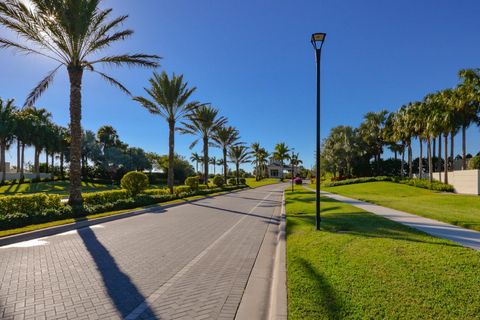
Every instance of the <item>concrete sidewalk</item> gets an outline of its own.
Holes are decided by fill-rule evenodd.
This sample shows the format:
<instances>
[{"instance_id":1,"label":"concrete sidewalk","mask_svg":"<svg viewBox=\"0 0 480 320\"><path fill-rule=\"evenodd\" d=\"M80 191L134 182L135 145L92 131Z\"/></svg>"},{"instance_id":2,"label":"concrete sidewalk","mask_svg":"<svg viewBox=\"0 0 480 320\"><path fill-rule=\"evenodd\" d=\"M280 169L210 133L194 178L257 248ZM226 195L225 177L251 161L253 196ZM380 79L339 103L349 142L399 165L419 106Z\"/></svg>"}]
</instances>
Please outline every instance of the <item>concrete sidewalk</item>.
<instances>
[{"instance_id":1,"label":"concrete sidewalk","mask_svg":"<svg viewBox=\"0 0 480 320\"><path fill-rule=\"evenodd\" d=\"M455 242L463 246L471 248L476 250L480 250L480 232L455 226L450 224L412 214L397 210L369 203L358 200L327 192L321 191L322 195L344 203L348 204L391 220L416 229L436 237L447 239ZM305 186L304 187L309 190L315 192L315 190L309 187Z\"/></svg>"}]
</instances>

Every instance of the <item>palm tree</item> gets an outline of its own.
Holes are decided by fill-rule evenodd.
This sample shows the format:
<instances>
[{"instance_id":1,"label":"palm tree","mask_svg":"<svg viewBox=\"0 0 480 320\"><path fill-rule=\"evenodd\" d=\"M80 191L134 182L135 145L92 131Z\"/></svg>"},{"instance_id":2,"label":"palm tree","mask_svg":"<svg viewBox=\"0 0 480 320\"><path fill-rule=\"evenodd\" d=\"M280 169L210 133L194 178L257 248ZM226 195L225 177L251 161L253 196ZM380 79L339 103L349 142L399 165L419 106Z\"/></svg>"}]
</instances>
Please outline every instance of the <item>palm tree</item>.
<instances>
[{"instance_id":1,"label":"palm tree","mask_svg":"<svg viewBox=\"0 0 480 320\"><path fill-rule=\"evenodd\" d=\"M298 151L297 153L292 152L292 154L290 158L290 164L292 168L292 179L294 179L294 175L295 169L296 167L303 163L303 161L299 159L299 155Z\"/></svg>"},{"instance_id":2,"label":"palm tree","mask_svg":"<svg viewBox=\"0 0 480 320\"><path fill-rule=\"evenodd\" d=\"M218 116L219 110L209 105L203 104L195 108L190 114L186 115L189 122L182 122L183 128L179 129L180 132L184 134L189 134L199 136L190 146L190 149L194 148L197 143L201 140L203 141L203 153L205 184L208 185L208 162L209 156L208 151L210 139L214 137L217 130L223 126L224 126L227 120L224 116Z\"/></svg>"},{"instance_id":3,"label":"palm tree","mask_svg":"<svg viewBox=\"0 0 480 320\"><path fill-rule=\"evenodd\" d=\"M210 157L209 162L213 167L213 174L216 175L216 169L217 161L216 157Z\"/></svg>"},{"instance_id":4,"label":"palm tree","mask_svg":"<svg viewBox=\"0 0 480 320\"><path fill-rule=\"evenodd\" d=\"M138 54L128 54L98 57L99 53L108 48L115 42L126 39L133 34L132 30L114 31L129 17L125 15L109 20L112 9L99 9L100 0L78 0L74 1L54 0L29 0L32 10L22 2L15 0L0 1L0 24L12 31L25 41L21 42L0 38L0 47L14 49L27 54L37 54L59 63L32 91L26 99L25 105L32 106L45 90L49 87L60 67L66 67L69 76L70 86L70 122L71 138L70 161L70 190L69 203L75 207L82 204L81 185L81 90L83 74L85 70L96 73L111 84L130 94L127 88L115 79L96 69L97 64L119 66L124 64L132 66L157 67L160 57L156 55Z\"/></svg>"},{"instance_id":5,"label":"palm tree","mask_svg":"<svg viewBox=\"0 0 480 320\"><path fill-rule=\"evenodd\" d=\"M160 74L154 73L153 77L149 80L151 85L150 89L145 88L146 92L153 100L142 97L135 97L134 100L138 101L140 104L153 114L159 115L165 119L168 123L169 129L169 156L168 179L168 187L173 195L174 175L174 161L175 153L174 149L175 139L176 122L184 117L198 107L198 102L186 103L196 89L195 87L189 88L188 83L183 81L183 75L177 76L174 73L171 78L164 72Z\"/></svg>"},{"instance_id":6,"label":"palm tree","mask_svg":"<svg viewBox=\"0 0 480 320\"><path fill-rule=\"evenodd\" d=\"M280 161L281 167L281 179L283 182L284 176L284 172L283 174L284 168L284 161L290 158L289 154L290 150L286 144L282 142L283 143L279 143L275 146L275 150L273 154L273 158L276 160Z\"/></svg>"},{"instance_id":7,"label":"palm tree","mask_svg":"<svg viewBox=\"0 0 480 320\"><path fill-rule=\"evenodd\" d=\"M190 159L193 163L194 161L196 165L196 173L200 172L198 170L198 166L199 162L203 161L201 156L198 153L194 152L191 155Z\"/></svg>"},{"instance_id":8,"label":"palm tree","mask_svg":"<svg viewBox=\"0 0 480 320\"><path fill-rule=\"evenodd\" d=\"M222 150L223 160L222 162L223 166L223 170L224 180L227 181L228 168L227 157L228 147L239 144L238 140L240 139L239 132L235 127L231 126L223 126L215 130L212 140L214 146Z\"/></svg>"},{"instance_id":9,"label":"palm tree","mask_svg":"<svg viewBox=\"0 0 480 320\"><path fill-rule=\"evenodd\" d=\"M260 147L260 143L256 142L254 143L252 143L250 147L252 149L252 153L254 157L253 161L252 162L255 166L255 175L256 181L259 181L261 179L260 168L260 160L262 148Z\"/></svg>"},{"instance_id":10,"label":"palm tree","mask_svg":"<svg viewBox=\"0 0 480 320\"><path fill-rule=\"evenodd\" d=\"M234 145L236 146L232 146L229 148L229 152L228 154L231 162L235 164L236 170L236 176L237 184L239 184L240 180L240 174L239 172L240 168L240 164L246 163L250 161L251 159L249 148L243 145Z\"/></svg>"},{"instance_id":11,"label":"palm tree","mask_svg":"<svg viewBox=\"0 0 480 320\"><path fill-rule=\"evenodd\" d=\"M14 105L14 100L12 99L4 101L0 97L0 163L0 171L2 172L2 176L0 181L3 182L6 178L6 151L14 137L15 131L17 124L16 113L16 109Z\"/></svg>"},{"instance_id":12,"label":"palm tree","mask_svg":"<svg viewBox=\"0 0 480 320\"><path fill-rule=\"evenodd\" d=\"M360 131L363 139L366 144L370 147L373 154L376 165L377 171L377 175L379 174L380 166L380 158L383 151L383 146L384 144L382 130L383 132L388 112L387 110L382 110L378 112L369 112L364 116L364 120L360 127Z\"/></svg>"}]
</instances>

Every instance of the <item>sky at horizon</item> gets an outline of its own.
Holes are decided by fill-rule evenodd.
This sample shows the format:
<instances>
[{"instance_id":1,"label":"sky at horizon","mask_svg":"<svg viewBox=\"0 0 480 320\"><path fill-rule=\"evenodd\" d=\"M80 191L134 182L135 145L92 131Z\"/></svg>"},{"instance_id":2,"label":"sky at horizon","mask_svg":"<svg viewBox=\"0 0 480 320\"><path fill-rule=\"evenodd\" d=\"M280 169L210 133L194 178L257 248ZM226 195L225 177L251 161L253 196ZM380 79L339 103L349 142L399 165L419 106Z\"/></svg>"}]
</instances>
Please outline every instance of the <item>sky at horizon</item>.
<instances>
[{"instance_id":1,"label":"sky at horizon","mask_svg":"<svg viewBox=\"0 0 480 320\"><path fill-rule=\"evenodd\" d=\"M114 16L130 14L124 26L136 31L133 37L114 46L106 54L144 52L163 56L160 71L183 74L188 83L198 88L193 98L203 102L210 102L239 129L243 140L249 144L258 141L271 152L277 142L285 142L299 152L306 167L311 167L314 161L315 134L315 59L309 39L312 32L326 32L327 36L322 55L322 137L326 136L331 128L338 125L358 126L366 112L384 109L392 111L409 102L421 99L428 93L454 86L458 83L457 72L463 68L479 67L478 17L480 2L472 0L457 2L447 0L367 1L297 1L275 0L233 2L220 0L202 1L185 0L173 1L160 0L122 1L104 0L102 6L114 8ZM117 129L121 139L130 145L141 147L147 151L165 154L168 149L168 128L165 119L151 115L128 97L93 74L85 73L83 90L83 128L96 131L101 125L111 125ZM0 98L15 98L20 107L29 91L56 65L42 57L21 55L9 50L0 50ZM65 126L68 122L68 79L64 69L37 103L37 107L46 107L52 114L55 122ZM108 67L103 69L127 86L134 95L143 95L153 70ZM189 146L195 137L176 134L176 152L189 158L192 151L200 151L200 145L190 151ZM468 132L467 148L470 153L478 153L479 129L473 126ZM7 161L16 162L16 150L14 145L7 153ZM15 37L0 27L0 34L8 38ZM457 138L455 154L460 153L460 137ZM212 156L220 156L220 150L211 148ZM27 157L33 159L33 153L29 150ZM391 156L386 150L384 157Z\"/></svg>"}]
</instances>

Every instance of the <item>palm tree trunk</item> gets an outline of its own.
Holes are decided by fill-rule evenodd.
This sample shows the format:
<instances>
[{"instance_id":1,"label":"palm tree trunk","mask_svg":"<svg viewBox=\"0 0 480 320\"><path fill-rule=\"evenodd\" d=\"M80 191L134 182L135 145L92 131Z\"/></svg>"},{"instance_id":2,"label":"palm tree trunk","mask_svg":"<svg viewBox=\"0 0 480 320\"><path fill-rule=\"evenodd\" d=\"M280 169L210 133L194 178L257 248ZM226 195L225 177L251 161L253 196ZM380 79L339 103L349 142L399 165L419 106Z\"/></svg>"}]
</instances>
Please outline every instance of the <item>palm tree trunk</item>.
<instances>
[{"instance_id":1,"label":"palm tree trunk","mask_svg":"<svg viewBox=\"0 0 480 320\"><path fill-rule=\"evenodd\" d=\"M16 172L19 173L20 171L20 165L21 161L20 157L21 153L21 141L17 139L17 168Z\"/></svg>"},{"instance_id":2,"label":"palm tree trunk","mask_svg":"<svg viewBox=\"0 0 480 320\"><path fill-rule=\"evenodd\" d=\"M45 173L49 173L49 160L48 151L49 150L45 149L45 154L46 164Z\"/></svg>"},{"instance_id":3,"label":"palm tree trunk","mask_svg":"<svg viewBox=\"0 0 480 320\"><path fill-rule=\"evenodd\" d=\"M406 145L402 144L402 148L401 155L402 159L401 160L401 166L400 175L403 179L404 174L405 152L405 146Z\"/></svg>"},{"instance_id":4,"label":"palm tree trunk","mask_svg":"<svg viewBox=\"0 0 480 320\"><path fill-rule=\"evenodd\" d=\"M203 139L204 163L204 173L205 179L204 177L204 182L208 187L208 177L209 167L208 142L208 137L204 137Z\"/></svg>"},{"instance_id":5,"label":"palm tree trunk","mask_svg":"<svg viewBox=\"0 0 480 320\"><path fill-rule=\"evenodd\" d=\"M51 160L52 174L54 174L54 152L52 152L51 155Z\"/></svg>"},{"instance_id":6,"label":"palm tree trunk","mask_svg":"<svg viewBox=\"0 0 480 320\"><path fill-rule=\"evenodd\" d=\"M39 163L40 161L39 159L41 151L39 149L41 148L35 147L34 156L34 167L35 175L36 179L39 179L40 177Z\"/></svg>"},{"instance_id":7,"label":"palm tree trunk","mask_svg":"<svg viewBox=\"0 0 480 320\"><path fill-rule=\"evenodd\" d=\"M21 150L21 162L20 179L23 180L24 178L24 171L25 149L25 143L22 143Z\"/></svg>"},{"instance_id":8,"label":"palm tree trunk","mask_svg":"<svg viewBox=\"0 0 480 320\"><path fill-rule=\"evenodd\" d=\"M462 170L466 170L466 125L462 125Z\"/></svg>"},{"instance_id":9,"label":"palm tree trunk","mask_svg":"<svg viewBox=\"0 0 480 320\"><path fill-rule=\"evenodd\" d=\"M439 135L438 140L438 151L437 164L437 168L439 175L439 181L441 181L441 175L442 167L441 169L442 151L442 146L441 135Z\"/></svg>"},{"instance_id":10,"label":"palm tree trunk","mask_svg":"<svg viewBox=\"0 0 480 320\"><path fill-rule=\"evenodd\" d=\"M170 193L173 194L174 190L174 145L175 121L173 120L169 120L169 156L168 173L167 182L169 190L170 188Z\"/></svg>"},{"instance_id":11,"label":"palm tree trunk","mask_svg":"<svg viewBox=\"0 0 480 320\"><path fill-rule=\"evenodd\" d=\"M80 207L83 201L81 191L81 138L82 134L81 123L81 87L82 83L83 69L79 67L69 66L68 70L70 82L70 124L71 134L70 157L70 185L69 204L73 207Z\"/></svg>"},{"instance_id":12,"label":"palm tree trunk","mask_svg":"<svg viewBox=\"0 0 480 320\"><path fill-rule=\"evenodd\" d=\"M433 170L435 169L435 164L436 164L433 158L435 158L436 152L436 136L434 136L433 139L432 154Z\"/></svg>"},{"instance_id":13,"label":"palm tree trunk","mask_svg":"<svg viewBox=\"0 0 480 320\"><path fill-rule=\"evenodd\" d=\"M198 175L198 161L196 161L196 172Z\"/></svg>"},{"instance_id":14,"label":"palm tree trunk","mask_svg":"<svg viewBox=\"0 0 480 320\"><path fill-rule=\"evenodd\" d=\"M228 172L227 163L227 148L225 147L223 147L223 153L224 169L224 182L226 185L227 181L227 176Z\"/></svg>"},{"instance_id":15,"label":"palm tree trunk","mask_svg":"<svg viewBox=\"0 0 480 320\"><path fill-rule=\"evenodd\" d=\"M0 169L2 173L2 177L0 181L2 182L6 180L6 161L5 157L6 157L5 151L6 149L6 145L4 141L3 140L0 144Z\"/></svg>"},{"instance_id":16,"label":"palm tree trunk","mask_svg":"<svg viewBox=\"0 0 480 320\"><path fill-rule=\"evenodd\" d=\"M445 175L444 179L444 183L448 184L448 133L447 133L445 134L444 135L444 144L445 148L444 153L445 158L444 165L444 175Z\"/></svg>"},{"instance_id":17,"label":"palm tree trunk","mask_svg":"<svg viewBox=\"0 0 480 320\"><path fill-rule=\"evenodd\" d=\"M429 182L431 183L433 180L433 169L431 144L431 139L429 136L427 139L427 155L428 159L429 175Z\"/></svg>"},{"instance_id":18,"label":"palm tree trunk","mask_svg":"<svg viewBox=\"0 0 480 320\"><path fill-rule=\"evenodd\" d=\"M422 179L423 169L423 139L421 138L419 138L420 153L419 158L419 178Z\"/></svg>"},{"instance_id":19,"label":"palm tree trunk","mask_svg":"<svg viewBox=\"0 0 480 320\"><path fill-rule=\"evenodd\" d=\"M236 171L237 185L241 184L239 183L240 179L239 174L239 162L236 162Z\"/></svg>"},{"instance_id":20,"label":"palm tree trunk","mask_svg":"<svg viewBox=\"0 0 480 320\"><path fill-rule=\"evenodd\" d=\"M454 133L452 130L450 137L450 145L451 143L450 152L450 159L449 161L451 165L450 168L451 171L454 171Z\"/></svg>"},{"instance_id":21,"label":"palm tree trunk","mask_svg":"<svg viewBox=\"0 0 480 320\"><path fill-rule=\"evenodd\" d=\"M413 165L412 156L412 152L411 141L408 145L408 155L409 173L409 178L412 178L413 176Z\"/></svg>"}]
</instances>

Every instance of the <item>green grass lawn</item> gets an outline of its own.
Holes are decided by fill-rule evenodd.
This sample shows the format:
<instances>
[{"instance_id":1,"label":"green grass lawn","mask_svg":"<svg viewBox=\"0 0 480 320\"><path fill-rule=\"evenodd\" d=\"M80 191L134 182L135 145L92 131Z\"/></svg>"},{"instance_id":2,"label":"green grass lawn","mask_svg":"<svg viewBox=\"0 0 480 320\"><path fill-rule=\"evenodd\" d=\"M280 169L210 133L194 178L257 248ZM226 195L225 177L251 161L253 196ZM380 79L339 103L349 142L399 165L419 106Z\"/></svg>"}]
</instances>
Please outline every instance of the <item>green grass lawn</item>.
<instances>
[{"instance_id":1,"label":"green grass lawn","mask_svg":"<svg viewBox=\"0 0 480 320\"><path fill-rule=\"evenodd\" d=\"M478 196L451 194L442 193L405 185L389 182L371 182L366 183L326 188L322 188L322 190L373 203L403 211L438 220L463 227L480 231L480 197Z\"/></svg>"},{"instance_id":2,"label":"green grass lawn","mask_svg":"<svg viewBox=\"0 0 480 320\"><path fill-rule=\"evenodd\" d=\"M0 186L0 195L8 195L30 193L39 193L41 192L55 194L68 194L69 190L69 181L56 181L52 182L27 183L10 185ZM82 182L83 189L81 190L84 192L102 191L106 190L117 189L119 186L101 184L89 182Z\"/></svg>"},{"instance_id":3,"label":"green grass lawn","mask_svg":"<svg viewBox=\"0 0 480 320\"><path fill-rule=\"evenodd\" d=\"M293 193L287 191L286 203L287 219L288 308L290 319L480 319L480 313L480 253L457 245L451 242L429 236L399 224L327 198L322 198L322 231L314 231L314 193L298 189Z\"/></svg>"},{"instance_id":4,"label":"green grass lawn","mask_svg":"<svg viewBox=\"0 0 480 320\"><path fill-rule=\"evenodd\" d=\"M255 178L246 178L246 183L248 186L253 188L271 184L278 183L280 182L280 180L275 178L266 178L259 181L256 181Z\"/></svg>"}]
</instances>

